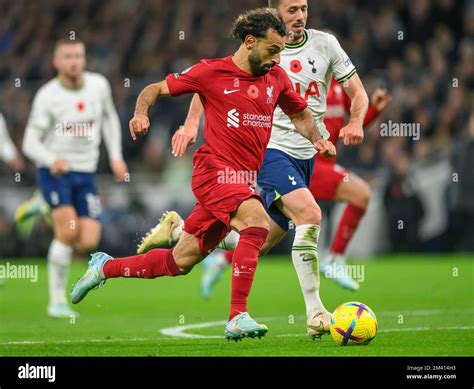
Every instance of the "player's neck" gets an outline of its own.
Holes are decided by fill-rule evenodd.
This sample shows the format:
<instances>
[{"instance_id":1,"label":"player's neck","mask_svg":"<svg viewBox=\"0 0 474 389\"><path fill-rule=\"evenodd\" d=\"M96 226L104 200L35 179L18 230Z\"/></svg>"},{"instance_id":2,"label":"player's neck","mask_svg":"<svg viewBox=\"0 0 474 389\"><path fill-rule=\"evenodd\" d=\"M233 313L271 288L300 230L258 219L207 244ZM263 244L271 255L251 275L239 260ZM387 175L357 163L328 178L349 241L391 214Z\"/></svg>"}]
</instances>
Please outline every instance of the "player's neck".
<instances>
[{"instance_id":1,"label":"player's neck","mask_svg":"<svg viewBox=\"0 0 474 389\"><path fill-rule=\"evenodd\" d=\"M242 45L237 51L232 58L232 60L237 67L246 73L252 74L252 69L249 61L248 60L248 53Z\"/></svg>"},{"instance_id":2,"label":"player's neck","mask_svg":"<svg viewBox=\"0 0 474 389\"><path fill-rule=\"evenodd\" d=\"M66 88L66 89L75 90L81 89L83 85L83 76L81 75L78 77L67 77L66 75L62 74L58 74L58 78L62 86Z\"/></svg>"}]
</instances>

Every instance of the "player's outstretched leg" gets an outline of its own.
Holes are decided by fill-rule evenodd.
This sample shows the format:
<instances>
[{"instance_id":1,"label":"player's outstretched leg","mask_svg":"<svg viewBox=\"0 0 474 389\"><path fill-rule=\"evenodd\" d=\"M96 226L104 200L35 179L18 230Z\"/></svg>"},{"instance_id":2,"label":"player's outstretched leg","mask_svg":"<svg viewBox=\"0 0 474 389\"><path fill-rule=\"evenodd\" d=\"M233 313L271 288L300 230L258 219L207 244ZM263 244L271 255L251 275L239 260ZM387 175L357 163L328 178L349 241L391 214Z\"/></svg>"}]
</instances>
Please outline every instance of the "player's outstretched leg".
<instances>
[{"instance_id":1,"label":"player's outstretched leg","mask_svg":"<svg viewBox=\"0 0 474 389\"><path fill-rule=\"evenodd\" d=\"M163 247L171 246L177 243L181 236L184 222L180 215L174 211L170 211L164 213L160 219L158 224L148 232L139 245L137 251L138 254L143 254L153 249Z\"/></svg>"},{"instance_id":2,"label":"player's outstretched leg","mask_svg":"<svg viewBox=\"0 0 474 389\"><path fill-rule=\"evenodd\" d=\"M176 263L171 249L156 249L144 254L130 257L120 258L113 258L109 255L101 252L92 254L87 271L78 281L74 286L71 295L71 300L73 304L79 303L92 290L98 287L108 279L121 277L128 278L154 278L164 276L177 276L187 273L180 269Z\"/></svg>"}]
</instances>

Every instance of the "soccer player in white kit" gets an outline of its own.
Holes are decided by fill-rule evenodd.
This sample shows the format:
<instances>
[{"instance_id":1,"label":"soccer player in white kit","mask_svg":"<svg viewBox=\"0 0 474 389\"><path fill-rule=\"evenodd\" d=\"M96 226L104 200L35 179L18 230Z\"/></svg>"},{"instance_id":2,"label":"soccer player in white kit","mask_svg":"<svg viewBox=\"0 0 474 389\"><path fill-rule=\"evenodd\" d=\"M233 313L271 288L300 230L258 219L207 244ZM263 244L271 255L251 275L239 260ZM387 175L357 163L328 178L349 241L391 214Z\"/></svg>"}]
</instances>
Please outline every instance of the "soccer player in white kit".
<instances>
[{"instance_id":1,"label":"soccer player in white kit","mask_svg":"<svg viewBox=\"0 0 474 389\"><path fill-rule=\"evenodd\" d=\"M6 123L4 116L0 112L0 160L4 161L9 167L15 171L19 171L23 170L24 166L24 162L22 157L10 137L8 131Z\"/></svg>"},{"instance_id":2,"label":"soccer player in white kit","mask_svg":"<svg viewBox=\"0 0 474 389\"><path fill-rule=\"evenodd\" d=\"M107 149L112 171L117 181L124 181L128 170L122 155L121 132L120 121L113 102L110 84L105 77L97 73L85 71L86 62L85 45L79 40L62 39L55 44L53 63L58 73L57 77L49 81L39 89L35 96L23 143L23 153L37 165L37 180L43 196L50 207L54 228L54 237L48 252L48 271L49 295L48 314L53 317L69 317L77 314L69 307L66 297L66 291L69 269L74 249L83 254L87 254L96 249L99 243L101 226L98 220L101 212L100 200L95 187L95 177L99 156L99 148L102 135Z\"/></svg>"},{"instance_id":3,"label":"soccer player in white kit","mask_svg":"<svg viewBox=\"0 0 474 389\"><path fill-rule=\"evenodd\" d=\"M306 306L308 335L313 338L329 332L330 314L323 305L319 295L320 282L318 265L317 246L321 221L321 210L308 188L315 160L315 151L310 142L297 132L288 117L277 107L275 111L272 133L263 164L257 178L257 182L271 220L270 232L259 254L264 255L268 250L281 240L292 224L296 231L292 249L292 260L297 273ZM323 137L327 139L329 135L323 122L326 105L326 98L333 76L340 83L351 100L350 121L340 132L345 145L352 146L360 144L363 139L363 123L370 101L353 64L334 36L325 32L305 28L308 14L307 0L269 0L269 6L278 9L284 20L288 33L286 48L281 53L280 66L285 69L297 93L305 98ZM202 108L199 97L194 96L188 116L183 128L176 133L173 140L175 156L181 156L188 145L195 140ZM146 247L148 242L156 244L155 236L167 228L155 228L145 239L140 249ZM174 225L179 226L176 220L176 212L171 212L169 218ZM160 223L166 227L167 217ZM227 249L235 244L226 244Z\"/></svg>"}]
</instances>

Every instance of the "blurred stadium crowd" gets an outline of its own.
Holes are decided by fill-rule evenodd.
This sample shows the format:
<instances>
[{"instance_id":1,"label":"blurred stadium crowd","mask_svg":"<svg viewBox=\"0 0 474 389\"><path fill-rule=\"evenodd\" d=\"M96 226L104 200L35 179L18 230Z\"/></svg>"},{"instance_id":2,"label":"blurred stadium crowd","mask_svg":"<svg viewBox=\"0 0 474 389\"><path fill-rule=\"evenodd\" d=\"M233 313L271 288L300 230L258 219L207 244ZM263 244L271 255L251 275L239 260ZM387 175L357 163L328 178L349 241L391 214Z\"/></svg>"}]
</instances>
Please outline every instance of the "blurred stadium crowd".
<instances>
[{"instance_id":1,"label":"blurred stadium crowd","mask_svg":"<svg viewBox=\"0 0 474 389\"><path fill-rule=\"evenodd\" d=\"M309 0L309 28L328 29L335 33L355 64L369 94L376 87L388 88L393 98L389 108L367 132L363 145L356 149L339 149L339 163L353 169L373 184L377 213L384 213L383 223L388 241L383 251L474 251L474 92L474 1L465 0ZM153 110L151 118L153 130L148 137L134 144L128 136L128 121L132 115L137 94L145 84L162 80L169 72L179 72L200 59L231 55L238 44L227 37L233 18L243 10L265 5L265 0L150 0L144 1L122 0L60 0L14 1L2 0L0 6L0 107L16 145L20 146L34 93L40 85L55 75L52 65L52 48L56 39L74 34L86 43L89 69L105 74L111 82L116 106L122 122L124 153L132 174L141 175L139 181L153 186L144 192L150 197L144 200L136 186L124 189L126 201L116 207L118 216L108 209L111 226L106 228L104 239L113 245L118 234L128 233L130 238L121 249L130 249L135 233L146 229L167 206L174 206L186 213L193 203L182 204L175 194L189 190L190 160L174 161L169 150L169 137L184 120L190 98L165 99ZM28 164L19 183L12 181L13 171L0 163L1 184L0 211L0 255L33 254L46 249L47 245L25 251L19 239L12 241L11 203L30 192L34 183L34 168ZM420 130L420 136L383 136L381 123L396 123ZM150 211L146 205L163 196L159 189L169 187L177 188L168 203ZM99 172L108 173L106 154L103 152ZM105 203L112 196L105 187ZM22 191L20 196L11 195L16 188ZM122 218L123 223L116 223L115 217Z\"/></svg>"}]
</instances>

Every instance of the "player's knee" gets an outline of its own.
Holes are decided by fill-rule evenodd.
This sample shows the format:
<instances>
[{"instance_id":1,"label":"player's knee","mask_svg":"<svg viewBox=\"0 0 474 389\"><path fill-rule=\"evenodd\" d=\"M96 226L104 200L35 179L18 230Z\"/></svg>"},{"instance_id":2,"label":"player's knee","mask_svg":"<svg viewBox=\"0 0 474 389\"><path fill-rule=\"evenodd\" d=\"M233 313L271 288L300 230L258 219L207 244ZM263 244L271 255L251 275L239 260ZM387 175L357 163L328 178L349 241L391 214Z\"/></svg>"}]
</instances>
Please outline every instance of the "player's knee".
<instances>
[{"instance_id":1,"label":"player's knee","mask_svg":"<svg viewBox=\"0 0 474 389\"><path fill-rule=\"evenodd\" d=\"M179 244L174 247L173 252L173 257L176 264L180 270L183 276L190 273L195 265L199 263L204 257L200 252L198 246L190 248L181 244Z\"/></svg>"},{"instance_id":2,"label":"player's knee","mask_svg":"<svg viewBox=\"0 0 474 389\"><path fill-rule=\"evenodd\" d=\"M354 198L353 205L355 205L360 208L365 209L367 208L371 197L372 193L370 186L366 183L364 182L360 187L359 191L358 189L358 194L356 198Z\"/></svg>"},{"instance_id":3,"label":"player's knee","mask_svg":"<svg viewBox=\"0 0 474 389\"><path fill-rule=\"evenodd\" d=\"M258 227L263 228L267 230L270 230L270 218L266 212L262 211L263 212L257 212L254 214L249 215L243 220L242 221L242 226L239 231L241 231L247 228L254 227Z\"/></svg>"},{"instance_id":4,"label":"player's knee","mask_svg":"<svg viewBox=\"0 0 474 389\"><path fill-rule=\"evenodd\" d=\"M179 258L175 258L175 262L181 273L181 275L186 275L190 273L194 267L195 266L196 258L186 258L177 257Z\"/></svg>"},{"instance_id":5,"label":"player's knee","mask_svg":"<svg viewBox=\"0 0 474 389\"><path fill-rule=\"evenodd\" d=\"M295 217L294 221L297 225L308 224L314 224L321 225L322 215L321 210L317 204L307 204L299 209Z\"/></svg>"}]
</instances>

